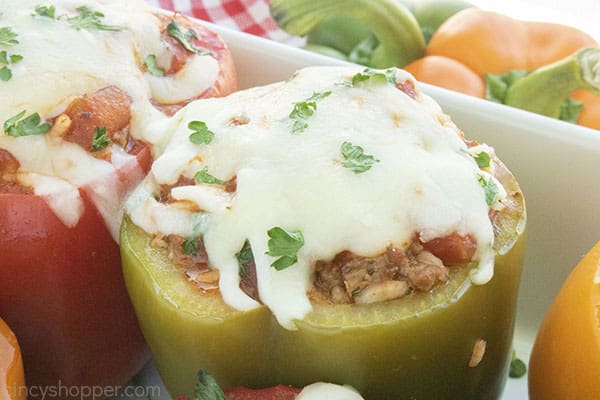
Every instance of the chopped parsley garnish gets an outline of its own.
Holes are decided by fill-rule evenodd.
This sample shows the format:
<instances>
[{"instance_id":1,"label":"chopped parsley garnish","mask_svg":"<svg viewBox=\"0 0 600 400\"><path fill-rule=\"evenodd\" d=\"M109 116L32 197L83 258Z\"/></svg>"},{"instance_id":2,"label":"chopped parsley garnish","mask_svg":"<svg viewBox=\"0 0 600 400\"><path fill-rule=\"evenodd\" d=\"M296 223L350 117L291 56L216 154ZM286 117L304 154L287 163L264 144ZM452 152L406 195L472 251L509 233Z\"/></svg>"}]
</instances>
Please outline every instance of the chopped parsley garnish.
<instances>
[{"instance_id":1,"label":"chopped parsley garnish","mask_svg":"<svg viewBox=\"0 0 600 400\"><path fill-rule=\"evenodd\" d=\"M578 100L570 98L566 98L562 103L560 109L559 118L560 120L576 124L580 114L583 110L585 106L584 103Z\"/></svg>"},{"instance_id":2,"label":"chopped parsley garnish","mask_svg":"<svg viewBox=\"0 0 600 400\"><path fill-rule=\"evenodd\" d=\"M104 149L108 146L110 142L107 134L106 127L95 127L94 132L91 150L93 152L97 152Z\"/></svg>"},{"instance_id":3,"label":"chopped parsley garnish","mask_svg":"<svg viewBox=\"0 0 600 400\"><path fill-rule=\"evenodd\" d=\"M198 171L195 175L195 180L198 182L209 184L221 185L225 185L226 181L221 180L208 173L208 169L209 168L205 167L202 170Z\"/></svg>"},{"instance_id":4,"label":"chopped parsley garnish","mask_svg":"<svg viewBox=\"0 0 600 400\"><path fill-rule=\"evenodd\" d=\"M509 376L512 378L519 378L523 377L526 373L527 371L527 367L525 363L520 359L516 356L516 352L517 351L513 350L511 360L509 372Z\"/></svg>"},{"instance_id":5,"label":"chopped parsley garnish","mask_svg":"<svg viewBox=\"0 0 600 400\"><path fill-rule=\"evenodd\" d=\"M369 80L379 81L394 84L396 84L396 74L394 69L388 69L384 71L367 68L351 77L351 82L353 87L360 83Z\"/></svg>"},{"instance_id":6,"label":"chopped parsley garnish","mask_svg":"<svg viewBox=\"0 0 600 400\"><path fill-rule=\"evenodd\" d=\"M186 400L227 400L227 398L222 390L219 386L214 378L208 373L202 370L198 374L198 381L195 387L194 392L194 397L191 399Z\"/></svg>"},{"instance_id":7,"label":"chopped parsley garnish","mask_svg":"<svg viewBox=\"0 0 600 400\"><path fill-rule=\"evenodd\" d=\"M305 120L313 115L316 110L317 106L317 102L325 98L331 94L331 91L325 91L327 92L320 93L314 92L312 96L305 100L300 102L295 103L292 111L290 112L289 117L293 122L292 132L297 133L301 132L306 129L308 125Z\"/></svg>"},{"instance_id":8,"label":"chopped parsley garnish","mask_svg":"<svg viewBox=\"0 0 600 400\"><path fill-rule=\"evenodd\" d=\"M195 120L188 123L188 128L193 131L189 136L189 140L194 144L210 144L214 137L214 133L207 127L206 123L202 121L197 121Z\"/></svg>"},{"instance_id":9,"label":"chopped parsley garnish","mask_svg":"<svg viewBox=\"0 0 600 400\"><path fill-rule=\"evenodd\" d=\"M341 149L342 155L344 159L342 166L351 170L356 173L362 173L367 171L371 168L373 164L381 161L376 159L371 155L364 154L364 151L362 147L353 145L347 141L342 144Z\"/></svg>"},{"instance_id":10,"label":"chopped parsley garnish","mask_svg":"<svg viewBox=\"0 0 600 400\"><path fill-rule=\"evenodd\" d=\"M285 269L296 263L298 261L297 256L298 251L304 244L304 237L300 231L288 231L279 227L272 227L267 233L269 237L268 244L269 251L264 253L273 257L280 257L270 265L278 271Z\"/></svg>"},{"instance_id":11,"label":"chopped parsley garnish","mask_svg":"<svg viewBox=\"0 0 600 400\"><path fill-rule=\"evenodd\" d=\"M198 242L198 238L196 237L192 237L194 238L188 238L183 241L181 245L182 250L184 254L189 255L195 255L198 253L199 247Z\"/></svg>"},{"instance_id":12,"label":"chopped parsley garnish","mask_svg":"<svg viewBox=\"0 0 600 400\"><path fill-rule=\"evenodd\" d=\"M246 239L242 247L239 252L235 255L238 261L239 265L239 276L243 278L246 274L246 270L248 266L254 262L254 258L250 244L248 239Z\"/></svg>"},{"instance_id":13,"label":"chopped parsley garnish","mask_svg":"<svg viewBox=\"0 0 600 400\"><path fill-rule=\"evenodd\" d=\"M198 48L193 45L193 40L197 38L196 33L192 29L186 28L182 28L175 20L171 20L171 21L167 26L167 31L171 37L175 39L189 52L194 53L200 55L210 55L211 53L207 51Z\"/></svg>"},{"instance_id":14,"label":"chopped parsley garnish","mask_svg":"<svg viewBox=\"0 0 600 400\"><path fill-rule=\"evenodd\" d=\"M110 25L103 24L101 20L104 16L102 12L94 11L86 6L82 6L75 8L79 15L72 17L66 18L67 23L77 30L88 29L93 29L111 31L118 31L126 29L120 26Z\"/></svg>"},{"instance_id":15,"label":"chopped parsley garnish","mask_svg":"<svg viewBox=\"0 0 600 400\"><path fill-rule=\"evenodd\" d=\"M24 58L18 54L13 54L9 55L4 49L0 53L0 80L7 81L12 78L12 71L9 67L10 64L15 64L19 62Z\"/></svg>"},{"instance_id":16,"label":"chopped parsley garnish","mask_svg":"<svg viewBox=\"0 0 600 400\"><path fill-rule=\"evenodd\" d=\"M161 77L165 76L165 74L164 70L159 67L158 66L156 62L156 56L153 54L149 54L145 59L145 64L147 69L150 74L154 76Z\"/></svg>"},{"instance_id":17,"label":"chopped parsley garnish","mask_svg":"<svg viewBox=\"0 0 600 400\"><path fill-rule=\"evenodd\" d=\"M16 137L33 135L44 134L50 130L51 126L49 123L41 123L40 115L37 113L32 114L24 118L26 111L24 110L5 121L3 125L4 133L10 136Z\"/></svg>"},{"instance_id":18,"label":"chopped parsley garnish","mask_svg":"<svg viewBox=\"0 0 600 400\"><path fill-rule=\"evenodd\" d=\"M0 68L0 80L5 81L7 81L11 79L12 77L12 70L5 65L4 66Z\"/></svg>"},{"instance_id":19,"label":"chopped parsley garnish","mask_svg":"<svg viewBox=\"0 0 600 400\"><path fill-rule=\"evenodd\" d=\"M491 162L491 158L489 154L483 150L472 155L477 164L479 168L485 168L489 167Z\"/></svg>"},{"instance_id":20,"label":"chopped parsley garnish","mask_svg":"<svg viewBox=\"0 0 600 400\"><path fill-rule=\"evenodd\" d=\"M484 191L485 195L486 203L490 206L493 204L496 198L499 193L499 189L497 185L492 177L486 177L482 175L478 175L478 181Z\"/></svg>"},{"instance_id":21,"label":"chopped parsley garnish","mask_svg":"<svg viewBox=\"0 0 600 400\"><path fill-rule=\"evenodd\" d=\"M33 15L36 15L53 19L55 19L55 6L51 5L52 6L45 6L39 5L35 7L35 14Z\"/></svg>"},{"instance_id":22,"label":"chopped parsley garnish","mask_svg":"<svg viewBox=\"0 0 600 400\"><path fill-rule=\"evenodd\" d=\"M0 27L0 45L7 46L17 45L20 42L16 39L18 35L9 27Z\"/></svg>"},{"instance_id":23,"label":"chopped parsley garnish","mask_svg":"<svg viewBox=\"0 0 600 400\"><path fill-rule=\"evenodd\" d=\"M7 65L10 63L14 64L20 62L23 58L23 56L16 54L9 55L6 51L2 50L1 52L0 50L0 64Z\"/></svg>"}]
</instances>

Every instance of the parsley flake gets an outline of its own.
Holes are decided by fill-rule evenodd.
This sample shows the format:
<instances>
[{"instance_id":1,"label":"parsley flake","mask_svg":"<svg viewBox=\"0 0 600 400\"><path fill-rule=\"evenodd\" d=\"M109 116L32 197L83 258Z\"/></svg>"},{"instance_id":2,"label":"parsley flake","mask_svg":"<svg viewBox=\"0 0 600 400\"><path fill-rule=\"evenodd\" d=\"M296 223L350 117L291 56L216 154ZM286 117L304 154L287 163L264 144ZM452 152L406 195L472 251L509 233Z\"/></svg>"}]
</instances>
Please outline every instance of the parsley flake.
<instances>
[{"instance_id":1,"label":"parsley flake","mask_svg":"<svg viewBox=\"0 0 600 400\"><path fill-rule=\"evenodd\" d=\"M67 23L77 30L88 29L93 29L109 31L118 31L126 29L120 26L111 25L107 25L103 24L101 20L104 16L102 12L94 11L86 6L82 6L75 8L79 15L72 17L66 18Z\"/></svg>"},{"instance_id":2,"label":"parsley flake","mask_svg":"<svg viewBox=\"0 0 600 400\"><path fill-rule=\"evenodd\" d=\"M483 189L485 194L486 203L490 206L493 204L496 198L499 193L499 189L492 177L486 177L482 175L478 175L478 181Z\"/></svg>"},{"instance_id":3,"label":"parsley flake","mask_svg":"<svg viewBox=\"0 0 600 400\"><path fill-rule=\"evenodd\" d=\"M161 77L165 76L165 73L163 69L159 68L156 62L156 56L153 54L149 54L145 59L145 63L147 70L150 74L154 76Z\"/></svg>"},{"instance_id":4,"label":"parsley flake","mask_svg":"<svg viewBox=\"0 0 600 400\"><path fill-rule=\"evenodd\" d=\"M331 91L325 91L327 92L320 93L314 92L312 96L305 100L300 102L295 103L292 111L290 112L289 117L293 122L292 133L299 133L305 130L308 126L305 120L313 115L316 110L317 106L317 102L325 98L331 94Z\"/></svg>"},{"instance_id":5,"label":"parsley flake","mask_svg":"<svg viewBox=\"0 0 600 400\"><path fill-rule=\"evenodd\" d=\"M388 69L384 71L380 70L370 69L372 68L367 68L351 77L351 82L352 86L355 86L362 82L366 81L371 80L378 82L384 82L396 85L396 73L394 69Z\"/></svg>"},{"instance_id":6,"label":"parsley flake","mask_svg":"<svg viewBox=\"0 0 600 400\"><path fill-rule=\"evenodd\" d=\"M278 271L285 269L296 263L298 261L297 256L298 250L304 246L304 238L301 231L289 231L279 227L272 227L267 233L269 237L268 244L269 251L264 253L273 257L280 257L270 265Z\"/></svg>"},{"instance_id":7,"label":"parsley flake","mask_svg":"<svg viewBox=\"0 0 600 400\"><path fill-rule=\"evenodd\" d=\"M9 56L10 62L10 63L14 64L19 62L23 60L23 56L19 54L13 54Z\"/></svg>"},{"instance_id":8,"label":"parsley flake","mask_svg":"<svg viewBox=\"0 0 600 400\"><path fill-rule=\"evenodd\" d=\"M198 374L199 379L195 387L194 392L195 400L227 400L227 398L222 390L219 386L214 378L208 373L202 370Z\"/></svg>"},{"instance_id":9,"label":"parsley flake","mask_svg":"<svg viewBox=\"0 0 600 400\"><path fill-rule=\"evenodd\" d=\"M197 255L199 248L198 241L197 237L191 237L193 238L188 238L183 241L181 245L182 250L184 254L189 255Z\"/></svg>"},{"instance_id":10,"label":"parsley flake","mask_svg":"<svg viewBox=\"0 0 600 400\"><path fill-rule=\"evenodd\" d=\"M189 52L194 53L198 55L208 55L213 54L207 51L198 48L193 45L193 40L197 38L196 33L192 29L186 28L182 28L175 20L171 20L171 22L167 26L167 31L171 37L175 39Z\"/></svg>"},{"instance_id":11,"label":"parsley flake","mask_svg":"<svg viewBox=\"0 0 600 400\"><path fill-rule=\"evenodd\" d=\"M32 114L24 118L26 111L24 110L5 121L3 125L4 133L10 136L17 137L33 135L44 134L50 130L51 126L49 123L41 123L40 115L37 113Z\"/></svg>"},{"instance_id":12,"label":"parsley flake","mask_svg":"<svg viewBox=\"0 0 600 400\"><path fill-rule=\"evenodd\" d=\"M193 131L189 136L189 140L194 144L210 144L214 137L214 133L207 127L206 123L202 121L197 121L195 120L188 123L188 128Z\"/></svg>"},{"instance_id":13,"label":"parsley flake","mask_svg":"<svg viewBox=\"0 0 600 400\"><path fill-rule=\"evenodd\" d=\"M341 148L341 152L344 159L342 166L351 170L357 174L365 172L369 170L375 163L380 162L380 160L376 159L371 155L364 154L364 149L360 146L356 146L347 141L342 144Z\"/></svg>"},{"instance_id":14,"label":"parsley flake","mask_svg":"<svg viewBox=\"0 0 600 400\"><path fill-rule=\"evenodd\" d=\"M0 27L0 45L9 46L15 45L19 43L20 42L16 39L18 35L9 27Z\"/></svg>"},{"instance_id":15,"label":"parsley flake","mask_svg":"<svg viewBox=\"0 0 600 400\"><path fill-rule=\"evenodd\" d=\"M252 250L248 239L246 239L242 247L239 252L235 255L238 261L239 265L239 276L242 277L246 276L246 271L248 266L254 262L254 258Z\"/></svg>"},{"instance_id":16,"label":"parsley flake","mask_svg":"<svg viewBox=\"0 0 600 400\"><path fill-rule=\"evenodd\" d=\"M50 19L55 19L55 6L51 5L52 6L45 6L39 5L35 7L35 14L32 15L37 15L43 17L52 18Z\"/></svg>"},{"instance_id":17,"label":"parsley flake","mask_svg":"<svg viewBox=\"0 0 600 400\"><path fill-rule=\"evenodd\" d=\"M477 164L479 168L488 168L491 164L491 159L490 155L486 152L485 151L481 151L474 154L473 153L473 157Z\"/></svg>"},{"instance_id":18,"label":"parsley flake","mask_svg":"<svg viewBox=\"0 0 600 400\"><path fill-rule=\"evenodd\" d=\"M108 146L110 142L107 134L106 127L95 127L94 132L91 150L93 152L97 152L104 149Z\"/></svg>"},{"instance_id":19,"label":"parsley flake","mask_svg":"<svg viewBox=\"0 0 600 400\"><path fill-rule=\"evenodd\" d=\"M523 377L526 373L527 371L527 367L525 363L520 359L517 357L516 352L517 351L513 350L511 360L509 372L509 376L512 378L519 378Z\"/></svg>"},{"instance_id":20,"label":"parsley flake","mask_svg":"<svg viewBox=\"0 0 600 400\"><path fill-rule=\"evenodd\" d=\"M12 77L12 72L10 68L9 69L6 65L0 68L0 80L5 81L7 81L11 79Z\"/></svg>"},{"instance_id":21,"label":"parsley flake","mask_svg":"<svg viewBox=\"0 0 600 400\"><path fill-rule=\"evenodd\" d=\"M5 81L9 81L12 77L12 71L9 67L10 64L15 64L19 62L24 58L18 54L13 54L9 55L7 51L3 50L0 53L0 80Z\"/></svg>"},{"instance_id":22,"label":"parsley flake","mask_svg":"<svg viewBox=\"0 0 600 400\"><path fill-rule=\"evenodd\" d=\"M208 173L208 169L209 168L205 167L202 170L198 171L195 175L195 180L200 183L210 184L221 185L225 185L226 181L221 180Z\"/></svg>"}]
</instances>

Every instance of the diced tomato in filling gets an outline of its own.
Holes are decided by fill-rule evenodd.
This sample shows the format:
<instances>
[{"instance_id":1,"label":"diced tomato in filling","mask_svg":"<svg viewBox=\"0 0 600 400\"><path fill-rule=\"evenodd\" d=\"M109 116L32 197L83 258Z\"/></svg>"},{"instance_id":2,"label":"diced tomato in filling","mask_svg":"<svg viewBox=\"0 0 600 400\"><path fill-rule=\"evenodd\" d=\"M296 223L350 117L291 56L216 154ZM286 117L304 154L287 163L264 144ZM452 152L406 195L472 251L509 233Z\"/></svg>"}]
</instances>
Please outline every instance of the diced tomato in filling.
<instances>
[{"instance_id":1,"label":"diced tomato in filling","mask_svg":"<svg viewBox=\"0 0 600 400\"><path fill-rule=\"evenodd\" d=\"M72 101L64 112L70 119L70 125L63 137L64 140L75 143L91 152L95 130L105 128L107 137L124 147L127 143L128 132L131 116L131 100L128 95L115 86L110 86L99 90L91 95L83 95Z\"/></svg>"},{"instance_id":2,"label":"diced tomato in filling","mask_svg":"<svg viewBox=\"0 0 600 400\"><path fill-rule=\"evenodd\" d=\"M477 248L477 244L472 235L460 235L456 231L447 236L433 239L422 244L424 248L442 260L444 264L448 266L464 264L471 261Z\"/></svg>"},{"instance_id":3,"label":"diced tomato in filling","mask_svg":"<svg viewBox=\"0 0 600 400\"><path fill-rule=\"evenodd\" d=\"M7 150L0 148L0 193L4 193L23 194L31 192L30 188L21 185L17 180L17 173L21 163Z\"/></svg>"},{"instance_id":4,"label":"diced tomato in filling","mask_svg":"<svg viewBox=\"0 0 600 400\"><path fill-rule=\"evenodd\" d=\"M416 93L417 93L416 89L412 80L406 80L403 82L398 82L396 83L396 87L413 99L416 99Z\"/></svg>"}]
</instances>

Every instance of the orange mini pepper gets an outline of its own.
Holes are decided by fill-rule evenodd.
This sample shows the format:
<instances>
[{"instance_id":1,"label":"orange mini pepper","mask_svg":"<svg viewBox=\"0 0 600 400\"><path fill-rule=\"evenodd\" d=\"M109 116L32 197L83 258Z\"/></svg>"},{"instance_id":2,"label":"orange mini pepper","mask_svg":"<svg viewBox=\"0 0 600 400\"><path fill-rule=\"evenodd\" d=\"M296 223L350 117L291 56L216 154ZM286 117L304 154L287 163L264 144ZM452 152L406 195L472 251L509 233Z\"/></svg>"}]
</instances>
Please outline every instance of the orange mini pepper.
<instances>
[{"instance_id":1,"label":"orange mini pepper","mask_svg":"<svg viewBox=\"0 0 600 400\"><path fill-rule=\"evenodd\" d=\"M13 400L26 400L26 390L21 352L16 337L7 324L0 318L0 399Z\"/></svg>"},{"instance_id":2,"label":"orange mini pepper","mask_svg":"<svg viewBox=\"0 0 600 400\"><path fill-rule=\"evenodd\" d=\"M485 96L485 84L483 78L474 71L462 63L451 58L443 56L432 55L424 57L415 61L404 67L404 69L414 75L420 81L424 82L455 91L482 98Z\"/></svg>"},{"instance_id":3,"label":"orange mini pepper","mask_svg":"<svg viewBox=\"0 0 600 400\"><path fill-rule=\"evenodd\" d=\"M569 97L582 103L583 108L578 116L572 120L580 125L600 130L600 96L596 85L581 85L581 79L573 74L573 82L560 88L547 82L564 80L564 71L549 73L547 66L562 61L569 62L575 58L578 51L584 48L597 48L598 44L591 36L575 28L553 23L520 21L504 15L470 7L450 17L434 34L426 49L426 56L404 67L419 80L453 90L483 98L486 91L474 90L473 85L477 76L482 79L490 74L499 74L514 71L533 72L527 76L527 83L518 84L519 89L512 87L510 95L503 103L559 119L557 106Z\"/></svg>"},{"instance_id":4,"label":"orange mini pepper","mask_svg":"<svg viewBox=\"0 0 600 400\"><path fill-rule=\"evenodd\" d=\"M488 73L501 73L513 70L523 70L530 71L564 58L585 47L598 47L597 42L589 35L577 29L563 25L550 23L522 21L500 14L475 8L469 8L458 13L448 19L434 34L426 49L426 55L441 55L460 61L480 75Z\"/></svg>"}]
</instances>

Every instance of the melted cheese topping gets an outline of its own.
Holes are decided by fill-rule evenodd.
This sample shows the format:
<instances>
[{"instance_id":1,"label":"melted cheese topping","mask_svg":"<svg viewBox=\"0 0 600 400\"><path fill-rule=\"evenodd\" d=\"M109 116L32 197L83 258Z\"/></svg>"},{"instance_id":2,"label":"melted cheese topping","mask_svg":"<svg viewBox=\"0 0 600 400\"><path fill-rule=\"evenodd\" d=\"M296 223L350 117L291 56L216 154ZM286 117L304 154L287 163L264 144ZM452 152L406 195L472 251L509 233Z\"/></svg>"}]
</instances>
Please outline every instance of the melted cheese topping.
<instances>
[{"instance_id":1,"label":"melted cheese topping","mask_svg":"<svg viewBox=\"0 0 600 400\"><path fill-rule=\"evenodd\" d=\"M330 400L363 400L363 397L353 388L347 385L343 386L329 383L318 382L304 387L295 400L321 400L325 399Z\"/></svg>"},{"instance_id":2,"label":"melted cheese topping","mask_svg":"<svg viewBox=\"0 0 600 400\"><path fill-rule=\"evenodd\" d=\"M0 46L0 50L23 56L22 60L9 66L12 71L12 79L0 82L0 123L26 109L28 115L37 112L44 120L61 114L74 98L114 85L128 94L132 100L132 115L130 131L133 137L152 143L164 141L159 131L147 136L149 124L166 118L151 105L150 98L162 102L178 102L199 94L214 84L218 73L218 62L211 56L196 56L174 77L156 78L145 72L143 64L147 55L154 54L162 65L168 67L171 58L166 45L161 39L160 23L143 0L54 0L48 3L37 0L3 0L0 5L0 27L10 27L17 35L18 44L10 46ZM51 190L53 200L47 202L67 226L73 226L82 214L81 199L73 195L80 188L85 188L105 219L113 235L117 239L121 204L125 194L119 184L117 169L135 162L135 157L125 153L114 155L111 163L96 159L78 146L60 141L54 141L46 135L14 138L0 133L0 147L9 150L21 164L21 183L33 185L35 193L48 193L47 180L40 179L37 174L58 178L64 190ZM104 14L100 19L101 24L123 27L118 32L95 29L74 29L62 16L72 17L78 15L77 8L82 6ZM34 15L38 5L54 5L56 19ZM37 175L30 178L24 177L28 173ZM130 173L142 175L139 169Z\"/></svg>"},{"instance_id":3,"label":"melted cheese topping","mask_svg":"<svg viewBox=\"0 0 600 400\"><path fill-rule=\"evenodd\" d=\"M425 241L455 232L472 235L477 239L479 267L473 271L472 280L480 285L492 278L494 255L492 248L494 236L484 192L478 180L481 173L456 128L429 97L419 93L415 101L392 84L370 81L349 88L350 77L361 70L350 68L306 68L287 81L236 93L225 98L197 101L180 110L169 127L171 140L162 156L156 160L147 179L126 206L135 224L150 233L202 234L210 265L220 271L219 287L225 302L240 311L260 306L239 288L237 253L248 238L255 258L259 296L285 328L295 329L294 320L303 318L312 308L306 294L312 283L313 264L318 260L330 260L341 251L348 250L363 256L375 256L383 253L389 245L407 247L416 233ZM303 232L305 243L297 254L298 262L280 272L270 265L277 259L268 255L268 230L274 227ZM192 178L196 172L205 168L213 176L225 181L237 176L237 189L234 195L224 192L222 186L202 184L172 188L172 197L194 203L196 211L157 202L151 195L159 190L159 185L175 185L180 175ZM346 141L358 146L378 160L368 171L358 174L343 166L341 146ZM303 120L309 125L303 132L294 135L289 115L295 104L325 91L331 91L330 95L317 102L315 114ZM211 144L194 145L190 141L188 123L195 120L204 121L215 134ZM197 231L190 221L196 215L207 216ZM397 70L397 81L414 80L408 73Z\"/></svg>"}]
</instances>

